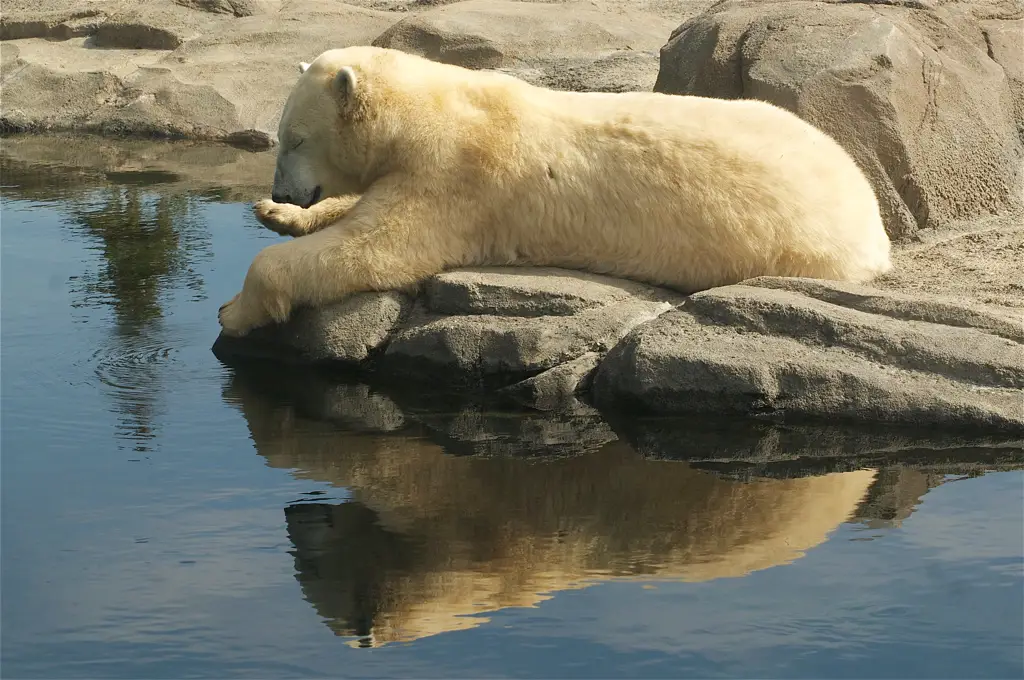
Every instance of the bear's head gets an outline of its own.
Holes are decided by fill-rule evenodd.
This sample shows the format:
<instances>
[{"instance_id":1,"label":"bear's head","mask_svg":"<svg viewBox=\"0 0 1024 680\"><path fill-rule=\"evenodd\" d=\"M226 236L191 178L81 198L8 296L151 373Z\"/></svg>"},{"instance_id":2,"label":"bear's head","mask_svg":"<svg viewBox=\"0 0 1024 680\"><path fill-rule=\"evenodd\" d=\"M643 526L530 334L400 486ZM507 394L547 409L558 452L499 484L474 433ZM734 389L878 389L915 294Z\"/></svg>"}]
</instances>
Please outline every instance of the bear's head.
<instances>
[{"instance_id":1,"label":"bear's head","mask_svg":"<svg viewBox=\"0 0 1024 680\"><path fill-rule=\"evenodd\" d=\"M387 72L396 57L388 50L370 47L355 47L325 51L310 64L300 63L300 75L285 105L278 130L279 148L272 192L274 201L308 207L324 197L362 193L381 173L381 165L390 156L386 152L391 142L384 113L394 108L380 75Z\"/></svg>"}]
</instances>

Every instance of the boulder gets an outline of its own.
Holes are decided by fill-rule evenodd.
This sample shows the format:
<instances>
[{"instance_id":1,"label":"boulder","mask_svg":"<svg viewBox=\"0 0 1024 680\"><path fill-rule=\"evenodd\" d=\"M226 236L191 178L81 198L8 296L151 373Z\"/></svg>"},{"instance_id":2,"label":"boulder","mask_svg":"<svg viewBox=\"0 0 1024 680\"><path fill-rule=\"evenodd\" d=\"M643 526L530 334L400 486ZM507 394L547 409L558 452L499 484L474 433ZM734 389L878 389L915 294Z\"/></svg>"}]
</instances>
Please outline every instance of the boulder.
<instances>
[{"instance_id":1,"label":"boulder","mask_svg":"<svg viewBox=\"0 0 1024 680\"><path fill-rule=\"evenodd\" d=\"M429 383L439 388L510 388L500 393L501 399L543 410L588 411L577 398L599 358L634 327L658 316L683 300L678 294L640 284L597 275L551 268L490 268L447 271L424 282L413 301L398 293L369 293L356 296L336 305L298 310L287 323L260 328L241 339L219 336L213 350L224 359L258 357L305 364L326 363L373 371L378 377L391 381Z\"/></svg>"},{"instance_id":2,"label":"boulder","mask_svg":"<svg viewBox=\"0 0 1024 680\"><path fill-rule=\"evenodd\" d=\"M891 237L911 237L920 229L955 227L982 217L1020 213L1024 186L1024 146L1021 134L1021 22L1024 11L1019 3L997 0L939 3L919 1L845 3L796 0L763 1L725 0L679 26L662 50L656 91L719 97L764 99L796 113L836 138L862 166L875 187Z\"/></svg>"},{"instance_id":3,"label":"boulder","mask_svg":"<svg viewBox=\"0 0 1024 680\"><path fill-rule=\"evenodd\" d=\"M464 269L445 273L431 279L406 324L393 335L379 362L380 371L423 378L442 377L449 381L493 385L501 385L525 379L591 352L603 353L636 326L672 308L682 297L651 287L602 276L548 268L495 268Z\"/></svg>"},{"instance_id":4,"label":"boulder","mask_svg":"<svg viewBox=\"0 0 1024 680\"><path fill-rule=\"evenodd\" d=\"M634 330L603 359L593 378L591 398L602 411L628 409L651 414L709 413L742 414L774 419L799 419L981 428L992 431L1024 432L1024 329L1019 314L963 304L954 304L929 296L887 293L863 287L815 280L766 277L693 295L680 308Z\"/></svg>"},{"instance_id":5,"label":"boulder","mask_svg":"<svg viewBox=\"0 0 1024 680\"><path fill-rule=\"evenodd\" d=\"M219 337L213 350L225 361L251 356L301 364L326 364L354 368L383 385L430 385L428 411L441 394L454 392L480 401L564 415L627 414L680 417L737 416L790 423L806 420L915 427L973 428L1003 434L1024 432L1024 324L1019 309L980 304L968 299L887 290L821 280L763 277L685 297L641 284L552 268L493 268L452 270L431 278L412 296L397 292L361 294L332 307L299 310L286 324L263 327L240 339ZM825 451L836 446L813 442L808 445Z\"/></svg>"}]
</instances>

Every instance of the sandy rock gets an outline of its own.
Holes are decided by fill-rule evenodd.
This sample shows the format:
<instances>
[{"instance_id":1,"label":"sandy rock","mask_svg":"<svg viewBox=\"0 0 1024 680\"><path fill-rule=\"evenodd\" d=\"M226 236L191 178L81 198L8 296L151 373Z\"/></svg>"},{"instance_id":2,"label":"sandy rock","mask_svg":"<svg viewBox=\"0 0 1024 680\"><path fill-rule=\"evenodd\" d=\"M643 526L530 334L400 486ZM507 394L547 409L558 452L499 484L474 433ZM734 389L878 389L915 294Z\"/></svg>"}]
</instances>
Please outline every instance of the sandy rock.
<instances>
[{"instance_id":1,"label":"sandy rock","mask_svg":"<svg viewBox=\"0 0 1024 680\"><path fill-rule=\"evenodd\" d=\"M815 281L762 278L693 295L683 307L635 330L607 355L593 378L592 396L600 409L627 407L644 412L666 414L694 412L741 413L764 417L812 417L836 421L901 423L919 426L971 426L996 431L1024 432L1024 349L1021 325L1011 317L975 309L962 309L930 298L891 297L866 288Z\"/></svg>"},{"instance_id":2,"label":"sandy rock","mask_svg":"<svg viewBox=\"0 0 1024 680\"><path fill-rule=\"evenodd\" d=\"M206 30L223 30L224 20L175 3L152 2L129 6L114 12L98 25L89 46L108 49L155 50L174 50L188 40L198 37Z\"/></svg>"},{"instance_id":3,"label":"sandy rock","mask_svg":"<svg viewBox=\"0 0 1024 680\"><path fill-rule=\"evenodd\" d=\"M83 9L78 6L71 6L40 11L33 8L26 11L14 11L13 16L6 12L0 19L0 40L12 40L28 38L46 38L54 40L65 40L75 37L83 37L95 33L101 24L106 21L107 15L102 8L112 3L106 3L94 6Z\"/></svg>"},{"instance_id":4,"label":"sandy rock","mask_svg":"<svg viewBox=\"0 0 1024 680\"><path fill-rule=\"evenodd\" d=\"M298 61L309 61L326 49L370 42L401 16L336 3L217 0L130 2L97 3L87 11L79 7L51 8L44 15L25 7L7 11L0 29L4 37L3 100L0 123L1 132L86 131L113 137L140 136L225 142L247 148L264 149L273 145L281 109L296 78Z\"/></svg>"},{"instance_id":5,"label":"sandy rock","mask_svg":"<svg viewBox=\"0 0 1024 680\"><path fill-rule=\"evenodd\" d=\"M589 5L538 4L500 0L469 0L464 2L443 5L400 21L375 40L373 44L422 55L431 59L476 69L499 69L538 84L566 89L609 90L650 90L658 72L653 56L677 22L637 11L597 11Z\"/></svg>"},{"instance_id":6,"label":"sandy rock","mask_svg":"<svg viewBox=\"0 0 1024 680\"><path fill-rule=\"evenodd\" d=\"M923 229L951 227L973 219L1019 211L1024 183L1024 147L1018 131L1020 104L1020 36L1017 23L1024 15L1019 5L998 2L906 3L837 3L790 0L762 2L728 0L679 26L663 50L656 89L661 92L765 99L793 111L834 136L862 165L876 188L890 235L903 238Z\"/></svg>"},{"instance_id":7,"label":"sandy rock","mask_svg":"<svg viewBox=\"0 0 1024 680\"><path fill-rule=\"evenodd\" d=\"M994 18L980 22L989 57L1001 66L1007 78L1014 108L1014 117L1020 139L1024 142L1024 51L1020 48L1024 40L1024 18L1012 19L1002 19Z\"/></svg>"},{"instance_id":8,"label":"sandy rock","mask_svg":"<svg viewBox=\"0 0 1024 680\"><path fill-rule=\"evenodd\" d=\"M658 51L674 25L710 4L710 0L632 0L625 4L603 0L585 3L515 2L484 0L452 3L423 0L351 0L344 2L301 0L94 0L85 5L67 0L48 0L43 10L32 0L7 0L0 22L0 38L3 42L1 133L83 131L114 137L138 136L225 142L244 148L265 149L275 144L277 121L297 74L297 62L310 61L326 49L377 42L473 66L497 68L535 83L563 89L613 91L652 88L657 73Z\"/></svg>"},{"instance_id":9,"label":"sandy rock","mask_svg":"<svg viewBox=\"0 0 1024 680\"><path fill-rule=\"evenodd\" d=\"M282 2L274 0L175 0L175 3L181 6L210 13L230 15L236 17L244 17L270 13L279 9Z\"/></svg>"},{"instance_id":10,"label":"sandy rock","mask_svg":"<svg viewBox=\"0 0 1024 680\"><path fill-rule=\"evenodd\" d=\"M894 252L894 267L891 272L873 282L871 286L905 294L935 294L957 299L966 304L980 303L1004 308L1003 315L1009 315L1019 326L1024 325L1024 275L1021 265L1024 260L1024 220L1010 218L980 222L972 229L947 233L938 233L920 243L906 244Z\"/></svg>"}]
</instances>

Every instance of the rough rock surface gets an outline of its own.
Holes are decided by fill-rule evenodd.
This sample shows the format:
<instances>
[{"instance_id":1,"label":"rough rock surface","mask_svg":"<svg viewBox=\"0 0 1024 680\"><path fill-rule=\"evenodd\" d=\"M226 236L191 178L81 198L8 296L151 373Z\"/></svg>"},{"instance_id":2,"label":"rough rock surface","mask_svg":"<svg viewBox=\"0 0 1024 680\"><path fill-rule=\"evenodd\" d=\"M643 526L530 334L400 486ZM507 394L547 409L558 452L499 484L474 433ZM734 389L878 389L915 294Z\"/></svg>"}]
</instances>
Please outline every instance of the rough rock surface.
<instances>
[{"instance_id":1,"label":"rough rock surface","mask_svg":"<svg viewBox=\"0 0 1024 680\"><path fill-rule=\"evenodd\" d=\"M774 419L979 428L994 432L1024 432L1024 324L1019 310L916 293L908 294L826 281L765 277L684 297L642 285L559 269L489 269L449 271L428 281L406 314L394 294L364 295L338 306L299 314L291 321L241 340L218 339L217 350L222 356L259 355L314 361L333 361L367 368L386 379L462 389L490 388L499 399L538 410L562 413L631 412L643 415L728 414Z\"/></svg>"},{"instance_id":2,"label":"rough rock surface","mask_svg":"<svg viewBox=\"0 0 1024 680\"><path fill-rule=\"evenodd\" d=\"M374 41L375 45L416 53L434 60L479 69L497 69L538 84L558 88L615 91L652 89L657 73L656 54L677 21L638 11L602 12L587 4L538 4L499 0L469 0L438 7L398 22Z\"/></svg>"},{"instance_id":3,"label":"rough rock surface","mask_svg":"<svg viewBox=\"0 0 1024 680\"><path fill-rule=\"evenodd\" d=\"M379 373L408 380L438 381L451 385L482 385L502 388L523 379L530 381L507 392L510 399L551 409L575 406L574 397L598 357L636 326L650 320L683 301L680 295L631 282L579 272L542 268L478 268L446 272L427 281L411 306L397 293L364 294L333 307L302 310L285 324L262 328L242 339L219 337L215 350L222 355L269 356L309 363L325 361L371 368Z\"/></svg>"},{"instance_id":4,"label":"rough rock surface","mask_svg":"<svg viewBox=\"0 0 1024 680\"><path fill-rule=\"evenodd\" d=\"M250 356L262 356L305 364L329 361L345 364L357 365L367 360L372 352L383 345L408 311L410 303L407 297L399 292L356 294L338 304L324 307L299 308L286 323L254 329L241 344L225 336L220 339L221 345L244 344L243 352Z\"/></svg>"},{"instance_id":5,"label":"rough rock surface","mask_svg":"<svg viewBox=\"0 0 1024 680\"><path fill-rule=\"evenodd\" d=\"M72 3L48 2L45 12L36 11L38 4L15 0L5 3L0 29L4 92L0 131L88 131L110 136L143 136L219 141L249 148L265 148L273 144L280 111L298 72L298 61L310 60L325 49L355 44L367 44L402 16L336 2L223 0L137 2L129 0L101 0L90 3L88 11Z\"/></svg>"},{"instance_id":6,"label":"rough rock surface","mask_svg":"<svg viewBox=\"0 0 1024 680\"><path fill-rule=\"evenodd\" d=\"M501 390L501 394L508 397L515 403L543 411L586 413L593 413L594 409L580 400L580 396L589 388L589 381L594 371L600 362L602 355L597 352L587 352L579 357L553 367L535 376L528 378Z\"/></svg>"},{"instance_id":7,"label":"rough rock surface","mask_svg":"<svg viewBox=\"0 0 1024 680\"><path fill-rule=\"evenodd\" d=\"M483 268L449 272L433 278L404 326L393 335L380 360L380 369L386 372L493 383L508 383L510 377L526 378L591 352L605 352L634 327L670 309L681 297L643 285L588 274L541 268Z\"/></svg>"},{"instance_id":8,"label":"rough rock surface","mask_svg":"<svg viewBox=\"0 0 1024 680\"><path fill-rule=\"evenodd\" d=\"M897 248L894 254L894 267L891 272L873 282L873 286L905 294L930 293L970 302L1016 309L1014 313L1020 324L1024 325L1024 276L1021 265L1024 260L1024 219L1008 218L980 221L968 229L930 234L919 243L909 243Z\"/></svg>"},{"instance_id":9,"label":"rough rock surface","mask_svg":"<svg viewBox=\"0 0 1024 680\"><path fill-rule=\"evenodd\" d=\"M803 279L762 278L693 295L682 307L632 332L604 359L593 378L593 397L600 408L628 407L655 414L690 412L739 413L768 417L808 417L835 420L983 427L994 431L1024 431L1024 332L1018 315L956 305L920 296L888 295L867 288Z\"/></svg>"},{"instance_id":10,"label":"rough rock surface","mask_svg":"<svg viewBox=\"0 0 1024 680\"><path fill-rule=\"evenodd\" d=\"M669 93L765 99L797 113L835 137L865 169L876 189L891 236L912 236L918 229L951 227L983 217L1019 212L1024 188L1024 146L1021 79L1024 6L1011 0L973 0L969 2L814 2L802 0L727 0L680 25L661 53L661 68L655 90Z\"/></svg>"},{"instance_id":11,"label":"rough rock surface","mask_svg":"<svg viewBox=\"0 0 1024 680\"><path fill-rule=\"evenodd\" d=\"M275 143L277 120L296 76L298 61L309 61L325 49L361 44L389 45L470 66L500 68L535 83L568 89L602 90L651 89L658 71L658 51L675 24L709 5L711 0L647 0L556 3L477 0L457 3L369 0L330 1L298 0L94 0L84 5L66 0L7 0L0 23L0 72L4 94L0 119L0 132L87 131L113 137L140 136L220 141L248 148L267 148Z\"/></svg>"}]
</instances>

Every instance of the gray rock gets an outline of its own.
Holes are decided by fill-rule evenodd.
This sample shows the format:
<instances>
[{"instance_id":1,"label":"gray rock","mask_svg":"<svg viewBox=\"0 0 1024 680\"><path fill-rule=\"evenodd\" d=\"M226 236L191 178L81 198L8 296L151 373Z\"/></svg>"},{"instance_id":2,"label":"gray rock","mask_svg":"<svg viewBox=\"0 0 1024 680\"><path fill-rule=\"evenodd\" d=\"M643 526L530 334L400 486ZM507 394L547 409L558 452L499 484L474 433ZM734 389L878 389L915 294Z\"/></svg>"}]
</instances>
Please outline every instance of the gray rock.
<instances>
[{"instance_id":1,"label":"gray rock","mask_svg":"<svg viewBox=\"0 0 1024 680\"><path fill-rule=\"evenodd\" d=\"M603 356L596 352L589 352L577 358L553 367L539 374L502 389L500 393L521 405L544 411L569 412L583 414L593 414L598 412L580 400L580 394L589 388L589 379Z\"/></svg>"},{"instance_id":2,"label":"gray rock","mask_svg":"<svg viewBox=\"0 0 1024 680\"><path fill-rule=\"evenodd\" d=\"M569 272L563 269L538 267L481 267L460 269L443 273L434 277L427 283L425 300L428 312L447 315L487 315L521 317L556 316L569 316L585 310L637 297L644 299L670 299L647 286L623 280L580 272Z\"/></svg>"},{"instance_id":3,"label":"gray rock","mask_svg":"<svg viewBox=\"0 0 1024 680\"><path fill-rule=\"evenodd\" d=\"M1018 127L1021 119L1019 23L1024 14L1019 4L990 0L944 3L836 3L783 0L752 3L727 0L679 26L661 53L661 66L655 90L671 93L765 99L797 113L835 137L865 169L877 192L891 237L911 236L920 228L952 227L987 215L1019 213L1024 192L1024 149Z\"/></svg>"},{"instance_id":4,"label":"gray rock","mask_svg":"<svg viewBox=\"0 0 1024 680\"><path fill-rule=\"evenodd\" d=\"M336 305L298 309L286 323L267 326L256 329L244 338L238 339L223 335L218 338L213 351L225 356L274 357L306 364L330 361L341 364L358 365L367 360L371 352L382 346L399 324L410 304L407 297L397 292L356 294Z\"/></svg>"},{"instance_id":5,"label":"gray rock","mask_svg":"<svg viewBox=\"0 0 1024 680\"><path fill-rule=\"evenodd\" d=\"M630 408L657 414L704 412L748 414L765 417L813 417L833 420L978 427L998 431L1024 431L1024 351L1018 329L1010 326L1002 316L969 309L961 313L939 300L901 298L883 299L885 294L856 286L766 278L696 294L682 307L636 329L608 354L593 377L592 396L600 409Z\"/></svg>"},{"instance_id":6,"label":"gray rock","mask_svg":"<svg viewBox=\"0 0 1024 680\"><path fill-rule=\"evenodd\" d=\"M511 386L496 397L541 410L593 414L578 398L599 358L630 330L681 303L682 296L645 285L591 274L552 268L471 268L446 272L426 280L414 302L400 293L364 294L325 308L300 310L286 324L263 327L240 339L220 336L213 349L226 362L238 357L272 358L300 364L337 363L371 370L387 381L430 383L438 387L482 388Z\"/></svg>"},{"instance_id":7,"label":"gray rock","mask_svg":"<svg viewBox=\"0 0 1024 680\"><path fill-rule=\"evenodd\" d=\"M394 374L443 375L471 382L494 380L507 382L510 377L527 377L592 352L605 352L637 324L648 321L669 309L682 298L653 288L634 284L624 284L607 277L550 269L534 270L525 267L508 270L489 283L480 280L479 272L443 277L437 285L428 282L426 299L419 303L407 323L393 337L379 361L380 370ZM527 296L532 289L538 293L532 304ZM512 286L506 291L500 284L507 280ZM528 284L528 277L535 277L540 280ZM566 311L580 310L568 316Z\"/></svg>"}]
</instances>

